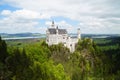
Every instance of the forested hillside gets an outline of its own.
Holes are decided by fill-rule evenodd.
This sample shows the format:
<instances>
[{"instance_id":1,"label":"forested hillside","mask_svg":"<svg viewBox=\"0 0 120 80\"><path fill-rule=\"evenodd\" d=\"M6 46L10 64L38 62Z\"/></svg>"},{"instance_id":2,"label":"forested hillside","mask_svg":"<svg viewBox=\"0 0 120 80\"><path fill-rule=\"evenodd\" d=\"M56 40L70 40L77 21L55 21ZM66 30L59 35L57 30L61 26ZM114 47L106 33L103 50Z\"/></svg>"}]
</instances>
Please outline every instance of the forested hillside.
<instances>
[{"instance_id":1,"label":"forested hillside","mask_svg":"<svg viewBox=\"0 0 120 80\"><path fill-rule=\"evenodd\" d=\"M78 44L76 44L76 49L74 53L70 53L69 49L65 47L61 43L57 45L48 46L45 42L44 40L40 40L40 41L29 44L23 45L25 46L18 45L17 47L12 45L13 46L7 46L6 42L0 38L0 80L119 80L120 78L120 53L120 43L118 39L114 39L117 40L118 40L117 45L114 46L114 49L113 47L105 46L106 45L102 46L98 43L100 42L95 42L90 39L86 38L82 40L79 40Z\"/></svg>"}]
</instances>

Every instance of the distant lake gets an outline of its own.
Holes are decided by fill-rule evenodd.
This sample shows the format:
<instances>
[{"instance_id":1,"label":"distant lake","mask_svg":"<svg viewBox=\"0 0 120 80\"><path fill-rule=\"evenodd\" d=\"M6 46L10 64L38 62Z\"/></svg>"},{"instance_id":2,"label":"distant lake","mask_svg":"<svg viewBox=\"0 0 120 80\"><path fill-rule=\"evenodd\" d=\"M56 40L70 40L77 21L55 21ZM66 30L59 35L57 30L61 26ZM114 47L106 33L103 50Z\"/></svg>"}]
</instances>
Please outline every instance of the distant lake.
<instances>
[{"instance_id":1,"label":"distant lake","mask_svg":"<svg viewBox=\"0 0 120 80\"><path fill-rule=\"evenodd\" d=\"M82 38L88 37L89 38L107 38L112 36L109 35L81 35ZM77 37L77 34L70 34L71 37Z\"/></svg>"},{"instance_id":2,"label":"distant lake","mask_svg":"<svg viewBox=\"0 0 120 80\"><path fill-rule=\"evenodd\" d=\"M45 38L45 36L39 36L37 37L17 37L5 38L1 38L4 40L10 40L23 39L34 39L41 38Z\"/></svg>"},{"instance_id":3,"label":"distant lake","mask_svg":"<svg viewBox=\"0 0 120 80\"><path fill-rule=\"evenodd\" d=\"M47 36L43 35L41 36L32 36L26 37L28 36L24 37L4 37L1 39L6 40L11 40L24 39L31 39L44 38ZM112 36L108 35L81 35L83 39L84 38L86 37L91 38L107 38ZM70 34L71 37L77 37L77 34Z\"/></svg>"},{"instance_id":4,"label":"distant lake","mask_svg":"<svg viewBox=\"0 0 120 80\"><path fill-rule=\"evenodd\" d=\"M90 38L107 38L111 36L109 36L93 36Z\"/></svg>"}]
</instances>

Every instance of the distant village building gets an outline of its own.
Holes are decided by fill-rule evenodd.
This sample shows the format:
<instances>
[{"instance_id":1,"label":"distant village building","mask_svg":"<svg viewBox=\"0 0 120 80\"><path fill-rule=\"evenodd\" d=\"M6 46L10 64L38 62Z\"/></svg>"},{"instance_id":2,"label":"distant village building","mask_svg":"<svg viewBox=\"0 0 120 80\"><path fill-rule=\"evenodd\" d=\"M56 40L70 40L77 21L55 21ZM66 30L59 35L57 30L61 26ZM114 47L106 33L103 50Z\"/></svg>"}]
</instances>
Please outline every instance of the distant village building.
<instances>
[{"instance_id":1,"label":"distant village building","mask_svg":"<svg viewBox=\"0 0 120 80\"><path fill-rule=\"evenodd\" d=\"M51 27L48 28L46 32L46 43L49 45L55 45L61 43L65 44L63 45L70 49L70 52L74 52L75 50L75 44L79 41L77 40L81 39L80 29L78 29L77 35L79 35L75 38L76 37L70 37L68 34L66 29L59 29L57 25L56 27L53 21Z\"/></svg>"}]
</instances>

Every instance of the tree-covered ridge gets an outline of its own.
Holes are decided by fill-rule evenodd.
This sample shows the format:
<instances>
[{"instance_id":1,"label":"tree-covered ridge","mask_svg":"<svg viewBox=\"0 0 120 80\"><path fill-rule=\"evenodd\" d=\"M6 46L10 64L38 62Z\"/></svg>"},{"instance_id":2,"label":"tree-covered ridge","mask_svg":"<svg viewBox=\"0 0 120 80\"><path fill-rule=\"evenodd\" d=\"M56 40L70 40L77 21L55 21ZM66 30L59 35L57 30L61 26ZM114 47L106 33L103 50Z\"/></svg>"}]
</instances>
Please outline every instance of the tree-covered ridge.
<instances>
[{"instance_id":1,"label":"tree-covered ridge","mask_svg":"<svg viewBox=\"0 0 120 80\"><path fill-rule=\"evenodd\" d=\"M48 54L51 53L47 50L49 50L47 45L43 42L40 42L40 44L35 44L26 46L25 49L21 49L15 48L12 49L10 48L12 51L7 52L7 46L4 40L1 40L1 37L0 40L0 49L1 47L0 52L1 52L0 55L1 56L5 58L1 58L0 63L0 80L68 80L70 79L69 76L68 77L64 71L64 68L62 64L59 64L61 63L55 65L53 60L49 60ZM4 50L6 51L3 51Z\"/></svg>"},{"instance_id":2,"label":"tree-covered ridge","mask_svg":"<svg viewBox=\"0 0 120 80\"><path fill-rule=\"evenodd\" d=\"M108 75L109 73L109 77L113 78L115 80L119 80L120 78L120 37L111 37L113 38L103 39L95 40L95 41L105 55L106 57L107 55L107 57L106 61L103 62L106 62L107 70ZM107 73L106 76L108 76Z\"/></svg>"},{"instance_id":3,"label":"tree-covered ridge","mask_svg":"<svg viewBox=\"0 0 120 80\"><path fill-rule=\"evenodd\" d=\"M82 39L84 40L79 40L78 44L76 44L76 49L74 53L70 53L69 49L67 48L61 43L57 45L48 46L44 40L40 40L39 42L28 44L21 47L7 46L6 42L0 38L0 80L119 80L120 73L119 65L119 53L120 49L117 45L117 54L114 54L108 55L108 52L101 47L98 47L96 43L92 40L88 38ZM116 62L118 63L113 63Z\"/></svg>"}]
</instances>

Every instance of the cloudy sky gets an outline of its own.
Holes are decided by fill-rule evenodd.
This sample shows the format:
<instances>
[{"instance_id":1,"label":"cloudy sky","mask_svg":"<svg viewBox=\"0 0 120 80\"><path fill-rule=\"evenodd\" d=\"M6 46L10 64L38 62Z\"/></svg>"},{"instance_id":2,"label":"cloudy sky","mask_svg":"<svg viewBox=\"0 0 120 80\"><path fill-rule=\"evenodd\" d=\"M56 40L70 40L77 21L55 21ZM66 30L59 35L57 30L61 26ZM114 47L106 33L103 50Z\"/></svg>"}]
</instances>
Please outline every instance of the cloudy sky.
<instances>
[{"instance_id":1,"label":"cloudy sky","mask_svg":"<svg viewBox=\"0 0 120 80\"><path fill-rule=\"evenodd\" d=\"M79 28L81 29L81 33L92 34L120 34L120 0L0 0L0 33L15 33L30 32L37 33L35 32L41 33L45 33L45 30L51 25L51 21L53 21L54 19L56 26L57 24L60 28L64 28L67 29L69 33L76 33L77 28Z\"/></svg>"}]
</instances>

